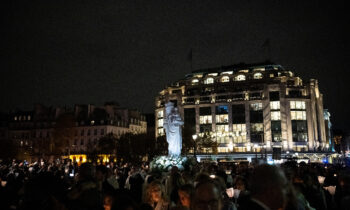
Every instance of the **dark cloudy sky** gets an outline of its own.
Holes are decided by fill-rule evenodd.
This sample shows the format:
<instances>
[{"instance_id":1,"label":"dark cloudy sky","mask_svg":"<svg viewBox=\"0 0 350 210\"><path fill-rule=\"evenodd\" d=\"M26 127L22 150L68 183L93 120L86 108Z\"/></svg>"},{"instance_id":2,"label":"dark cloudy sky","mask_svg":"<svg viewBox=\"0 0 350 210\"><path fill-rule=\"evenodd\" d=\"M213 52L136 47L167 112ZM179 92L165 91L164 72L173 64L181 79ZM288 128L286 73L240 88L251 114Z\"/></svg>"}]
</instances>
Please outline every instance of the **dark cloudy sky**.
<instances>
[{"instance_id":1,"label":"dark cloudy sky","mask_svg":"<svg viewBox=\"0 0 350 210\"><path fill-rule=\"evenodd\" d=\"M29 109L37 102L53 106L65 105L72 106L79 103L91 103L99 105L106 101L117 101L123 106L137 108L144 112L153 112L154 98L165 85L182 77L190 71L190 64L187 59L190 49L193 48L193 64L195 69L213 67L243 62L247 63L264 61L268 58L274 62L280 64L305 79L318 78L321 91L324 95L325 106L331 112L333 124L339 128L348 128L350 113L348 106L350 96L349 61L349 35L346 31L350 24L345 20L350 16L345 6L345 1L334 2L308 1L242 1L178 1L171 0L151 1L135 1L83 0L79 1L65 0L50 1L44 0L28 1L10 0L2 5L3 27L2 37L0 89L1 99L0 110L6 111L14 107ZM271 49L271 56L263 50L262 45L269 38Z\"/></svg>"}]
</instances>

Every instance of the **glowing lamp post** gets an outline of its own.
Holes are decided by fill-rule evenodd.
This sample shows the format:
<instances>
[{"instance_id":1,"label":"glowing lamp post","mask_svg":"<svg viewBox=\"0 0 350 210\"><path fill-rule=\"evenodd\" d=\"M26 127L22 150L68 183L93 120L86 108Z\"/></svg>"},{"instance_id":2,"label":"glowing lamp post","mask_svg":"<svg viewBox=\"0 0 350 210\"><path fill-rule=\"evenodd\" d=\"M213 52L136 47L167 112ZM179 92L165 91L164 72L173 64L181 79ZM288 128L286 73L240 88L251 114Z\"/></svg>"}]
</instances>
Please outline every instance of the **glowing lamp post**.
<instances>
[{"instance_id":1,"label":"glowing lamp post","mask_svg":"<svg viewBox=\"0 0 350 210\"><path fill-rule=\"evenodd\" d=\"M232 142L231 141L228 145L228 147L231 153L233 150L233 148L234 146Z\"/></svg>"},{"instance_id":2,"label":"glowing lamp post","mask_svg":"<svg viewBox=\"0 0 350 210\"><path fill-rule=\"evenodd\" d=\"M262 146L264 147L265 157L265 161L267 161L267 146L266 145Z\"/></svg>"},{"instance_id":3,"label":"glowing lamp post","mask_svg":"<svg viewBox=\"0 0 350 210\"><path fill-rule=\"evenodd\" d=\"M258 145L256 144L254 144L255 154L255 160L257 164L257 149Z\"/></svg>"},{"instance_id":4,"label":"glowing lamp post","mask_svg":"<svg viewBox=\"0 0 350 210\"><path fill-rule=\"evenodd\" d=\"M196 160L196 152L197 146L196 148L197 143L196 140L198 136L195 134L191 136L193 137L192 138L194 142L194 157Z\"/></svg>"}]
</instances>

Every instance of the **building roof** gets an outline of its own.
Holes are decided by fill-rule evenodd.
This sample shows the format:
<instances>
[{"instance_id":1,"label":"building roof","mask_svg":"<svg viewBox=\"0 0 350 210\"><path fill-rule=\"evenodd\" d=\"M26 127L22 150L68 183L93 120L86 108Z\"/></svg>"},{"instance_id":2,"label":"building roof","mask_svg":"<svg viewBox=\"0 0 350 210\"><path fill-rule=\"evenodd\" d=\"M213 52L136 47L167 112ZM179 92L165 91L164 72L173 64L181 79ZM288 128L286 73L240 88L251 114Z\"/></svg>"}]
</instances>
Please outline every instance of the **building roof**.
<instances>
[{"instance_id":1,"label":"building roof","mask_svg":"<svg viewBox=\"0 0 350 210\"><path fill-rule=\"evenodd\" d=\"M263 67L267 70L272 69L284 70L284 68L282 66L269 61L264 61L266 62L258 63L250 63L252 64L241 63L225 66L211 68L201 69L196 70L192 71L192 74L189 74L185 76L188 77L192 77L194 73L195 74L201 73L205 74L212 73L219 73L227 71L236 71L245 69L249 69L250 70L256 68Z\"/></svg>"}]
</instances>

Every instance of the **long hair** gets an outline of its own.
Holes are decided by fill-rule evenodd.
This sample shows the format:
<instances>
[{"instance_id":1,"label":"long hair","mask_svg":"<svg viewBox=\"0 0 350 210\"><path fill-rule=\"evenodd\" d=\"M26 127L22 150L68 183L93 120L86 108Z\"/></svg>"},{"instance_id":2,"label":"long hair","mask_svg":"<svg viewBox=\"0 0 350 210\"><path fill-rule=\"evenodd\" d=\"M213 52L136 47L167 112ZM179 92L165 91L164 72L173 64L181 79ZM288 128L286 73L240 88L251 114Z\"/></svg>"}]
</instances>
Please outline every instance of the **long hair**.
<instances>
[{"instance_id":1,"label":"long hair","mask_svg":"<svg viewBox=\"0 0 350 210\"><path fill-rule=\"evenodd\" d=\"M164 187L162 183L158 180L155 180L146 186L144 195L143 197L144 203L147 203L152 205L152 192L155 188L159 188L161 192L161 197L163 200L167 200L166 197Z\"/></svg>"}]
</instances>

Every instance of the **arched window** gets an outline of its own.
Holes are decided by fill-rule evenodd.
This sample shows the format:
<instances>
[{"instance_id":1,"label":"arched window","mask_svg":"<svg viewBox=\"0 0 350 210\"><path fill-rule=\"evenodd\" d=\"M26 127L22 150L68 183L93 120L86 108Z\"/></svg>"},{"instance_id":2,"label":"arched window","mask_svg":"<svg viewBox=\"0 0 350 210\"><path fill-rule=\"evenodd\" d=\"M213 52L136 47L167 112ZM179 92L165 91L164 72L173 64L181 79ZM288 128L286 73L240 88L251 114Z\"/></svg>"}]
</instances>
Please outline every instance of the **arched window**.
<instances>
[{"instance_id":1,"label":"arched window","mask_svg":"<svg viewBox=\"0 0 350 210\"><path fill-rule=\"evenodd\" d=\"M214 79L210 77L208 78L203 82L206 84L213 84L214 83Z\"/></svg>"},{"instance_id":2,"label":"arched window","mask_svg":"<svg viewBox=\"0 0 350 210\"><path fill-rule=\"evenodd\" d=\"M224 76L221 78L221 82L229 82L229 76Z\"/></svg>"},{"instance_id":3,"label":"arched window","mask_svg":"<svg viewBox=\"0 0 350 210\"><path fill-rule=\"evenodd\" d=\"M241 74L239 75L238 75L235 77L235 81L241 81L246 80L246 76Z\"/></svg>"},{"instance_id":4,"label":"arched window","mask_svg":"<svg viewBox=\"0 0 350 210\"><path fill-rule=\"evenodd\" d=\"M255 73L253 77L255 79L262 79L263 76L262 73Z\"/></svg>"},{"instance_id":5,"label":"arched window","mask_svg":"<svg viewBox=\"0 0 350 210\"><path fill-rule=\"evenodd\" d=\"M192 82L192 84L198 84L199 80L197 79L193 79Z\"/></svg>"}]
</instances>

